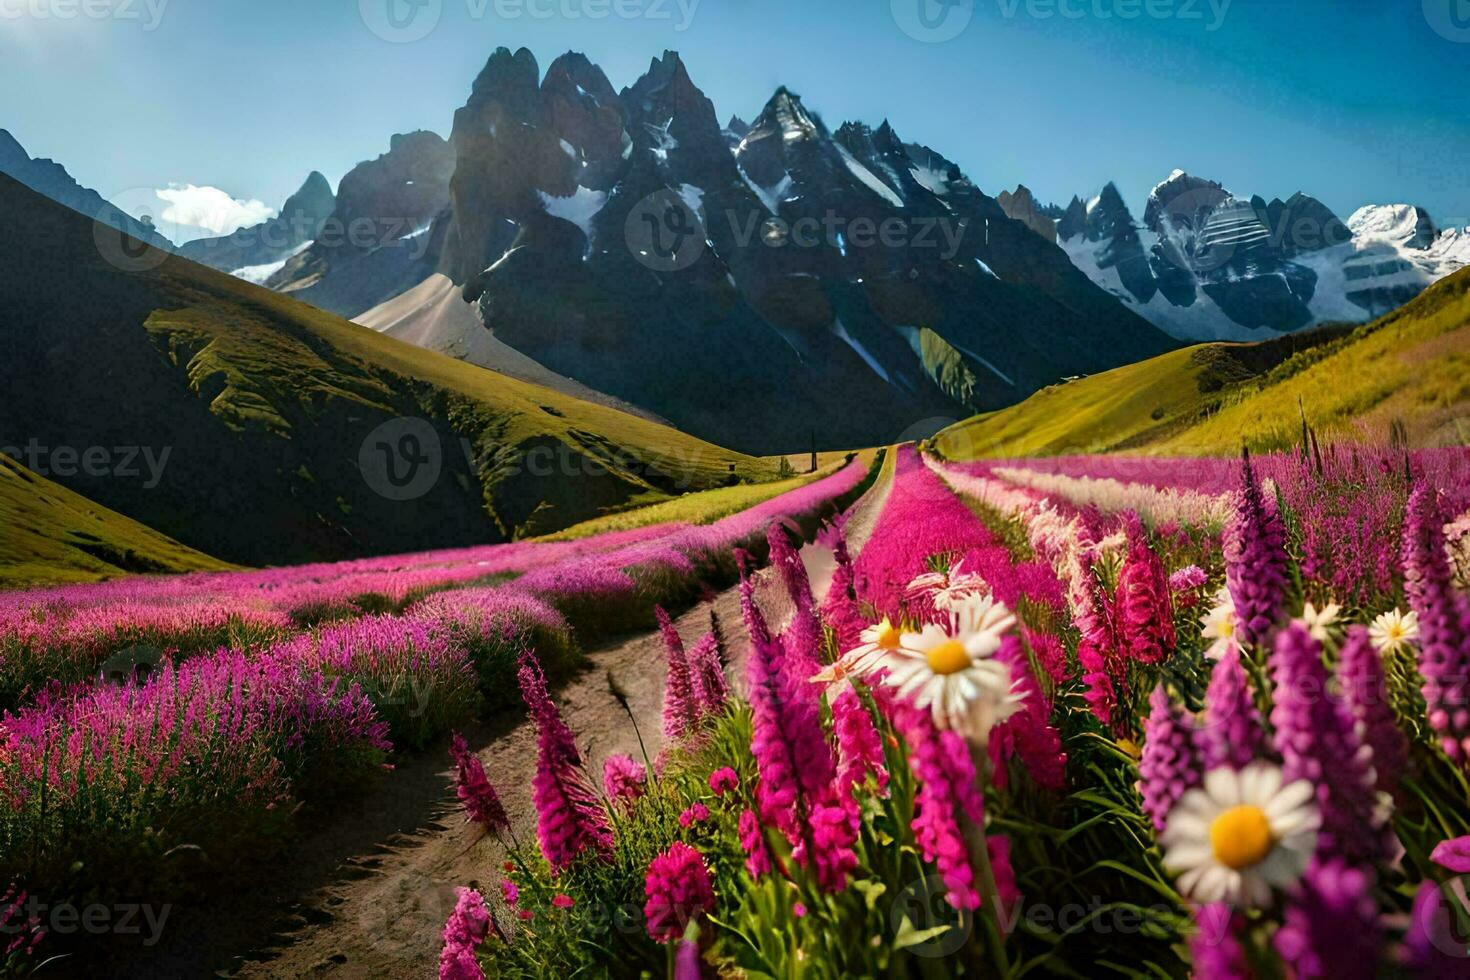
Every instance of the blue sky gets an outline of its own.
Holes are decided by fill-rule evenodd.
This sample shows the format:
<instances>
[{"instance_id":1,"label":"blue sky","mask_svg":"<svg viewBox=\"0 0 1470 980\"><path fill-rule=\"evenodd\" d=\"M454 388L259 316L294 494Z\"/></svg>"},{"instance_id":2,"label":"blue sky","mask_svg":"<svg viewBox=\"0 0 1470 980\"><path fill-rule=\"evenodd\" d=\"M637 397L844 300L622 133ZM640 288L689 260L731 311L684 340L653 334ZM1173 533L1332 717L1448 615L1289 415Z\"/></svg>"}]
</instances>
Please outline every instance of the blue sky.
<instances>
[{"instance_id":1,"label":"blue sky","mask_svg":"<svg viewBox=\"0 0 1470 980\"><path fill-rule=\"evenodd\" d=\"M603 67L617 88L631 83L664 48L677 49L721 114L754 115L777 85L788 84L833 127L845 118L890 119L901 135L943 151L990 194L1024 181L1043 199L1061 202L1115 179L1138 216L1147 191L1174 167L1219 180L1234 191L1284 197L1299 188L1316 195L1344 217L1362 203L1423 204L1442 223L1470 224L1470 0L946 0L808 0L428 0L409 30L438 21L422 40L390 44L366 26L382 19L384 0L66 0L0 0L0 120L32 153L61 160L81 182L111 196L130 189L196 184L276 207L315 168L335 183L356 161L382 153L391 133L426 127L445 135L477 72L495 46L529 46L543 66L565 49L581 50ZM936 34L959 32L951 40L919 40L915 4L925 4Z\"/></svg>"}]
</instances>

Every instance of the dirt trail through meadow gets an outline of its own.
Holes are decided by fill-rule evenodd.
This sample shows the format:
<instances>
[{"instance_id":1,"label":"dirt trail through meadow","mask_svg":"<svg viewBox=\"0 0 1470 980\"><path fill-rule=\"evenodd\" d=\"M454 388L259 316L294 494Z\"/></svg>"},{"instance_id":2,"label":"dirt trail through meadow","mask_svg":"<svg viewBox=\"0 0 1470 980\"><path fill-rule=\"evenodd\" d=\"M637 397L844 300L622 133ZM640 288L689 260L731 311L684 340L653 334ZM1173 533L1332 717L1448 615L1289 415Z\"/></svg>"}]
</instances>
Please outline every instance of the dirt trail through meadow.
<instances>
[{"instance_id":1,"label":"dirt trail through meadow","mask_svg":"<svg viewBox=\"0 0 1470 980\"><path fill-rule=\"evenodd\" d=\"M402 820L373 847L340 863L335 881L317 890L285 924L297 928L247 956L234 975L257 978L327 977L421 980L436 973L441 929L454 904L456 886L478 884L488 895L496 886L503 854L493 838L482 838L478 827L465 824L454 799L447 752L440 748L407 759L390 780L381 795L423 794L419 820ZM658 749L665 656L661 638L656 631L589 651L590 666L554 695L582 748L591 772L599 775L606 756L623 751L641 759L637 737L626 715L607 689L609 670L627 692L651 757ZM464 731L502 796L520 841L535 842L535 815L530 795L536 760L535 729L521 717L512 724L490 722ZM743 664L747 642L740 624L738 589L719 594L713 604L730 643L732 666ZM676 620L681 634L690 645L708 630L711 604L704 602ZM374 798L363 802L363 811L401 801ZM341 832L328 831L322 845L330 846ZM309 840L301 850L309 852L315 842Z\"/></svg>"},{"instance_id":2,"label":"dirt trail through meadow","mask_svg":"<svg viewBox=\"0 0 1470 980\"><path fill-rule=\"evenodd\" d=\"M464 821L455 798L446 740L422 752L395 758L396 767L366 797L295 844L268 887L221 896L205 906L176 910L164 943L140 959L129 959L118 975L193 978L209 976L253 978L331 977L335 980L421 980L436 974L442 926L455 904L455 887L468 884L490 894L496 888L504 855L497 843ZM588 651L589 667L553 694L599 782L603 759L618 752L642 759L637 734L606 684L609 671L628 695L650 757L662 746L660 723L666 654L657 631L607 642ZM504 712L501 717L467 725L463 731L501 795L521 843L534 847L536 821L530 793L536 762L535 729L519 712ZM731 681L739 688L749 644L741 618L738 588L732 588L680 615L675 622L687 646L709 629L711 609L719 616L728 647ZM854 508L851 528L860 546L888 494L891 472L886 473ZM784 623L784 598L765 572L759 574L757 595L774 627Z\"/></svg>"}]
</instances>

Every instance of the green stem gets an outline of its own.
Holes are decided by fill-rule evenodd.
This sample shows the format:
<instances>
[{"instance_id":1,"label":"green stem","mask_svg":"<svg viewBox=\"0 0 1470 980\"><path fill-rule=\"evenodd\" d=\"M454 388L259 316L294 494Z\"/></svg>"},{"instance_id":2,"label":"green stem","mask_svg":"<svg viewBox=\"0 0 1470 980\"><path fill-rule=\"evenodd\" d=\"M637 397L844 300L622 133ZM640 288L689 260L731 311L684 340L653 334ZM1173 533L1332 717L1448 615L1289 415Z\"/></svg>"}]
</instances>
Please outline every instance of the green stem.
<instances>
[{"instance_id":1,"label":"green stem","mask_svg":"<svg viewBox=\"0 0 1470 980\"><path fill-rule=\"evenodd\" d=\"M987 944L999 977L1006 978L1012 974L1005 946L1005 936L999 917L1000 896L989 853L983 825L965 821L966 840L970 850L972 866L979 871L981 891L981 907L978 914L987 932ZM970 742L971 755L978 783L986 769L989 757L976 743Z\"/></svg>"}]
</instances>

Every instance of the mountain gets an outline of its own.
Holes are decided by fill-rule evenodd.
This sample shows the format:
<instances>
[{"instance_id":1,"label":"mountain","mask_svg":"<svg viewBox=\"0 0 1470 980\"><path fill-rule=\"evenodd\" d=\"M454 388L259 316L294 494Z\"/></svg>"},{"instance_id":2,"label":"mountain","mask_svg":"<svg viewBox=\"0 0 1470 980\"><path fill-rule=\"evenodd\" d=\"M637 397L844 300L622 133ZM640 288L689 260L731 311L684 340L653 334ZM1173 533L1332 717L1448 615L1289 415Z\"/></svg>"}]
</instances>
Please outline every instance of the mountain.
<instances>
[{"instance_id":1,"label":"mountain","mask_svg":"<svg viewBox=\"0 0 1470 980\"><path fill-rule=\"evenodd\" d=\"M178 253L189 259L253 282L263 283L282 268L286 261L318 239L335 210L336 198L326 178L314 170L299 190L289 197L275 217L255 225L242 228L227 236L194 240L178 247Z\"/></svg>"},{"instance_id":2,"label":"mountain","mask_svg":"<svg viewBox=\"0 0 1470 980\"><path fill-rule=\"evenodd\" d=\"M11 457L0 452L0 524L6 531L0 538L0 589L65 581L89 581L123 574L226 570L233 567L187 547L32 472Z\"/></svg>"},{"instance_id":3,"label":"mountain","mask_svg":"<svg viewBox=\"0 0 1470 980\"><path fill-rule=\"evenodd\" d=\"M1075 197L1056 225L1059 242L1077 268L1168 334L1184 340L1256 339L1327 322L1362 322L1398 307L1438 279L1470 263L1470 230L1439 232L1423 209L1405 206L1363 207L1345 222L1318 200L1299 192L1286 200L1238 197L1220 184L1176 170L1150 193L1141 223L1136 222L1116 187L1110 183L1090 202Z\"/></svg>"},{"instance_id":4,"label":"mountain","mask_svg":"<svg viewBox=\"0 0 1470 980\"><path fill-rule=\"evenodd\" d=\"M353 317L415 285L433 271L438 247L430 225L449 203L449 183L455 169L451 146L435 133L420 131L392 136L388 153L357 165L342 178L331 213L312 242L264 280L267 286L342 316Z\"/></svg>"},{"instance_id":5,"label":"mountain","mask_svg":"<svg viewBox=\"0 0 1470 980\"><path fill-rule=\"evenodd\" d=\"M94 222L0 176L0 251L8 257L0 270L0 444L26 454L27 468L186 545L226 561L253 565L303 562L488 542L563 527L636 500L644 502L733 481L774 475L775 466L722 450L671 429L412 347L289 298L181 258L135 245L129 265L99 247Z\"/></svg>"},{"instance_id":6,"label":"mountain","mask_svg":"<svg viewBox=\"0 0 1470 980\"><path fill-rule=\"evenodd\" d=\"M1463 269L1435 283L1403 307L1368 324L1323 326L1252 343L1211 343L1185 348L1108 372L1044 389L1020 404L966 421L945 431L936 441L941 452L955 459L1117 451L1166 455L1234 455L1244 446L1254 451L1282 450L1300 444L1303 421L1327 437L1342 435L1376 444L1388 444L1395 432L1414 446L1464 445L1470 432L1470 269Z\"/></svg>"},{"instance_id":7,"label":"mountain","mask_svg":"<svg viewBox=\"0 0 1470 980\"><path fill-rule=\"evenodd\" d=\"M995 199L1007 216L1024 224L1051 243L1057 242L1057 216L1037 203L1031 191L1024 185L1018 185L1015 193L1003 190Z\"/></svg>"},{"instance_id":8,"label":"mountain","mask_svg":"<svg viewBox=\"0 0 1470 980\"><path fill-rule=\"evenodd\" d=\"M0 172L54 201L123 233L160 249L172 249L173 245L150 225L137 220L110 203L94 190L81 186L61 164L49 159L31 158L17 140L6 130L0 128Z\"/></svg>"},{"instance_id":9,"label":"mountain","mask_svg":"<svg viewBox=\"0 0 1470 980\"><path fill-rule=\"evenodd\" d=\"M752 122L733 117L724 125L678 55L668 51L620 93L584 55L568 52L541 72L529 50L493 53L455 117L448 145L454 157L446 207L427 233L425 263L456 288L495 343L473 338L442 283L393 275L394 306L353 316L421 343L506 370L512 350L552 374L654 414L702 438L759 453L887 442L979 410L1008 404L1058 377L1100 370L1166 349L1171 342L1078 272L1062 252L1015 221L936 153L904 143L891 127L846 123L831 132L792 92L780 88ZM347 312L375 300L363 291L334 307ZM315 245L270 282L280 288ZM412 287L424 302L398 303L395 296Z\"/></svg>"}]
</instances>

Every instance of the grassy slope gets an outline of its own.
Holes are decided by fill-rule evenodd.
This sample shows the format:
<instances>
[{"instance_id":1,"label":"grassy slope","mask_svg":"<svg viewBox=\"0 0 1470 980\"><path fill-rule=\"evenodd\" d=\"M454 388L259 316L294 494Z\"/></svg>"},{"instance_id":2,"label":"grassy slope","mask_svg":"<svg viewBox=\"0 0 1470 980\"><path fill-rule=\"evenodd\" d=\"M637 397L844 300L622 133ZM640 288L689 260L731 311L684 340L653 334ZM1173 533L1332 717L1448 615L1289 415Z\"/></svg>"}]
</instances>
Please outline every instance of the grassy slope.
<instances>
[{"instance_id":1,"label":"grassy slope","mask_svg":"<svg viewBox=\"0 0 1470 980\"><path fill-rule=\"evenodd\" d=\"M103 260L91 222L0 176L0 251L9 256L0 269L0 338L15 355L0 362L0 444L87 447L146 446L171 452L161 483L152 488L105 476L67 477L66 487L204 552L244 564L279 564L484 542L553 531L637 501L656 501L730 482L775 479L777 464L727 451L662 425L506 377L389 338L299 302L173 256L142 272L125 271ZM404 416L428 421L442 446L443 473L424 496L408 501L387 500L368 485L358 459L378 425Z\"/></svg>"},{"instance_id":2,"label":"grassy slope","mask_svg":"<svg viewBox=\"0 0 1470 980\"><path fill-rule=\"evenodd\" d=\"M572 540L612 531L629 530L661 523L678 522L699 525L708 524L742 511L829 475L844 464L848 453L827 453L818 461L822 464L816 473L807 473L788 479L763 484L741 485L691 493L663 502L608 514L546 536L545 540ZM870 466L876 450L858 452L858 465Z\"/></svg>"},{"instance_id":3,"label":"grassy slope","mask_svg":"<svg viewBox=\"0 0 1470 980\"><path fill-rule=\"evenodd\" d=\"M8 529L0 538L0 588L43 583L96 580L131 572L178 572L200 570L225 570L233 567L187 547L29 471L5 455L0 455L0 524Z\"/></svg>"},{"instance_id":4,"label":"grassy slope","mask_svg":"<svg viewBox=\"0 0 1470 980\"><path fill-rule=\"evenodd\" d=\"M1392 425L1402 423L1411 442L1420 446L1470 442L1470 269L1439 282L1399 311L1348 332L1329 331L1251 345L1205 344L1041 391L1021 404L960 423L939 435L938 449L952 459L1113 451L1199 455L1237 452L1243 444L1262 451L1287 447L1300 438L1302 412L1319 433L1383 441Z\"/></svg>"}]
</instances>

